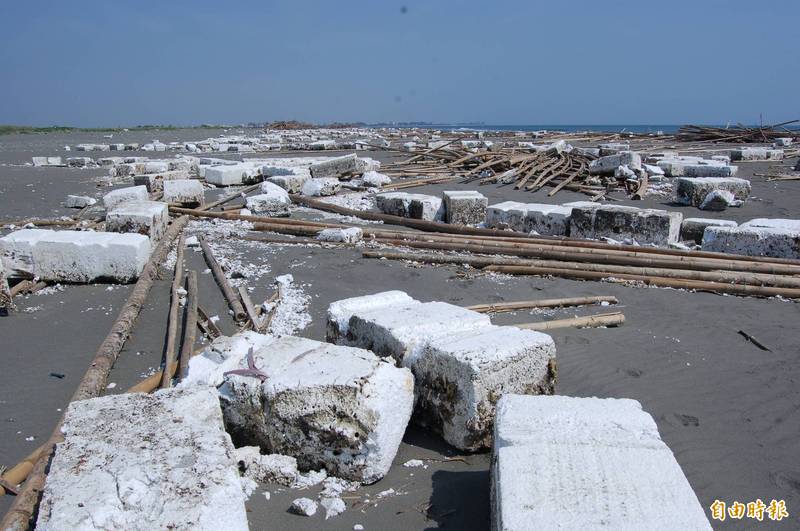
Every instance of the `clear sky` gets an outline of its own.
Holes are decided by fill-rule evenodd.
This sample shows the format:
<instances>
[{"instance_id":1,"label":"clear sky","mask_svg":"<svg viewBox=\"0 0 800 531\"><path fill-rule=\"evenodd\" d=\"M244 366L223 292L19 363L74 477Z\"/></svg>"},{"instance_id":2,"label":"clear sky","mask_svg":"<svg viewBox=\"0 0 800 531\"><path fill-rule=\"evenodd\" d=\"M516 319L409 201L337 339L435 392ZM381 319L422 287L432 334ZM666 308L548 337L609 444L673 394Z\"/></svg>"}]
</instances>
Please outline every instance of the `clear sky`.
<instances>
[{"instance_id":1,"label":"clear sky","mask_svg":"<svg viewBox=\"0 0 800 531\"><path fill-rule=\"evenodd\" d=\"M156 123L166 124L234 123L288 119L311 121L389 121L484 122L492 124L652 124L757 122L762 112L765 123L800 118L800 2L795 0L745 1L702 0L638 1L453 1L439 0L305 1L39 0L0 0L0 123L35 125L117 126Z\"/></svg>"}]
</instances>

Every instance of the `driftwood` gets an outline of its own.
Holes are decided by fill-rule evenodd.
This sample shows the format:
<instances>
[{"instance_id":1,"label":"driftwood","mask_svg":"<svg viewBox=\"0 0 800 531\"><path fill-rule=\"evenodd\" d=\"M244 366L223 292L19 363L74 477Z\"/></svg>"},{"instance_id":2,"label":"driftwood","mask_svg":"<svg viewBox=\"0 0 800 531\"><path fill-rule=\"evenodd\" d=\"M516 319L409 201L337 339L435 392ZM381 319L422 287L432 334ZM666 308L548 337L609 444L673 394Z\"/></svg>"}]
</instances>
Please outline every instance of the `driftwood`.
<instances>
[{"instance_id":1,"label":"driftwood","mask_svg":"<svg viewBox=\"0 0 800 531\"><path fill-rule=\"evenodd\" d=\"M184 260L184 253L185 241L182 234L177 245L173 280L171 288L170 310L169 308L167 338L165 352L165 367L170 367L177 359L177 340L179 321L179 290L183 284ZM164 370L161 382L161 388L167 388L171 387L172 371Z\"/></svg>"},{"instance_id":2,"label":"driftwood","mask_svg":"<svg viewBox=\"0 0 800 531\"><path fill-rule=\"evenodd\" d=\"M613 313L599 314L590 316L553 320L540 322L512 325L518 328L541 331L569 327L590 327L613 326L619 326L625 322L624 314L620 312L611 312Z\"/></svg>"},{"instance_id":3,"label":"driftwood","mask_svg":"<svg viewBox=\"0 0 800 531\"><path fill-rule=\"evenodd\" d=\"M70 402L97 397L106 387L108 375L135 323L139 313L158 274L159 264L163 262L173 241L182 231L188 221L187 216L175 220L165 233L160 243L151 255L141 274L109 333L100 347L72 397ZM56 444L63 440L62 428L63 414L38 457L34 458L35 464L30 471L26 482L0 524L1 529L25 530L30 528L32 524L31 520L35 512L46 478L46 470Z\"/></svg>"},{"instance_id":4,"label":"driftwood","mask_svg":"<svg viewBox=\"0 0 800 531\"><path fill-rule=\"evenodd\" d=\"M617 298L613 296L588 296L586 297L581 297L554 299L548 299L524 301L502 303L482 304L467 306L467 309L481 313L498 313L537 308L546 308L576 306L596 304L604 302L611 304L618 304Z\"/></svg>"},{"instance_id":5,"label":"driftwood","mask_svg":"<svg viewBox=\"0 0 800 531\"><path fill-rule=\"evenodd\" d=\"M197 236L206 260L222 293L234 314L235 321L242 321L246 316L246 312L241 302L230 284L221 267L215 258L211 249L205 240L202 236Z\"/></svg>"},{"instance_id":6,"label":"driftwood","mask_svg":"<svg viewBox=\"0 0 800 531\"><path fill-rule=\"evenodd\" d=\"M676 140L687 142L719 142L742 143L768 143L779 137L797 137L800 132L789 130L784 126L800 122L800 120L793 120L777 124L755 127L746 127L740 124L734 127L718 127L691 125L685 125L680 127L676 136Z\"/></svg>"}]
</instances>

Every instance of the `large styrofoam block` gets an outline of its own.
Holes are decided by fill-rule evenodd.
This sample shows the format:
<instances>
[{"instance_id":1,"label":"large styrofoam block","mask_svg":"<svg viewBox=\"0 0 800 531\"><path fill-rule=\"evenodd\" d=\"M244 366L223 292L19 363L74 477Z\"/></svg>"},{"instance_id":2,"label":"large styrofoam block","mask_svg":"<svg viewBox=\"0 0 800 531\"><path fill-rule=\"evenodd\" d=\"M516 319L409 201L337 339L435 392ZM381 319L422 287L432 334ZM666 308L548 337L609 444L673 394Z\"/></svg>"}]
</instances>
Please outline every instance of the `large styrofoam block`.
<instances>
[{"instance_id":1,"label":"large styrofoam block","mask_svg":"<svg viewBox=\"0 0 800 531\"><path fill-rule=\"evenodd\" d=\"M632 169L641 169L641 157L637 152L627 151L623 151L612 155L603 156L590 162L589 167L590 174L607 175L613 175L616 169L620 166L627 166Z\"/></svg>"},{"instance_id":2,"label":"large styrofoam block","mask_svg":"<svg viewBox=\"0 0 800 531\"><path fill-rule=\"evenodd\" d=\"M777 258L800 259L800 230L784 228L745 226L737 227L709 227L705 230L702 241L702 251L731 253L752 256L765 256Z\"/></svg>"},{"instance_id":3,"label":"large styrofoam block","mask_svg":"<svg viewBox=\"0 0 800 531\"><path fill-rule=\"evenodd\" d=\"M250 165L236 164L232 165L223 165L206 167L204 177L207 183L219 186L224 186L241 185L252 180L257 170Z\"/></svg>"},{"instance_id":4,"label":"large styrofoam block","mask_svg":"<svg viewBox=\"0 0 800 531\"><path fill-rule=\"evenodd\" d=\"M71 231L56 231L41 229L24 229L12 233L0 239L0 249L7 271L15 276L35 276L47 281L85 283L101 280L128 282L136 279L147 261L151 251L151 243L149 237L139 234L124 234L109 232Z\"/></svg>"},{"instance_id":5,"label":"large styrofoam block","mask_svg":"<svg viewBox=\"0 0 800 531\"><path fill-rule=\"evenodd\" d=\"M334 345L291 336L284 336L255 351L252 357L253 365L267 377L263 382L256 376L226 374L220 393L226 424L236 440L248 444L254 444L269 452L287 455L296 458L300 468L306 470L324 468L333 476L371 484L385 476L395 456L411 414L413 403L413 378L409 369L399 368L363 349ZM248 366L244 355L240 359L240 369Z\"/></svg>"},{"instance_id":6,"label":"large styrofoam block","mask_svg":"<svg viewBox=\"0 0 800 531\"><path fill-rule=\"evenodd\" d=\"M661 441L655 423L636 401L624 399L577 398L561 396L527 396L506 393L497 403L491 486L492 508L492 530L517 531L540 529L606 529L711 530L704 511L670 449Z\"/></svg>"},{"instance_id":7,"label":"large styrofoam block","mask_svg":"<svg viewBox=\"0 0 800 531\"><path fill-rule=\"evenodd\" d=\"M360 168L357 155L355 154L351 154L340 157L333 158L312 164L310 167L311 176L314 178L337 177L341 175L358 172Z\"/></svg>"},{"instance_id":8,"label":"large styrofoam block","mask_svg":"<svg viewBox=\"0 0 800 531\"><path fill-rule=\"evenodd\" d=\"M681 241L693 241L699 245L702 241L703 235L706 228L713 226L734 227L738 226L737 222L730 220L707 218L685 218L681 225Z\"/></svg>"},{"instance_id":9,"label":"large styrofoam block","mask_svg":"<svg viewBox=\"0 0 800 531\"><path fill-rule=\"evenodd\" d=\"M45 156L43 157L39 157L32 157L32 161L33 165L38 167L43 166L62 166L62 157L49 157Z\"/></svg>"},{"instance_id":10,"label":"large styrofoam block","mask_svg":"<svg viewBox=\"0 0 800 531\"><path fill-rule=\"evenodd\" d=\"M604 143L598 145L599 156L605 156L614 155L624 151L630 151L630 143Z\"/></svg>"},{"instance_id":11,"label":"large styrofoam block","mask_svg":"<svg viewBox=\"0 0 800 531\"><path fill-rule=\"evenodd\" d=\"M204 202L204 188L200 181L192 179L186 179L182 180L168 180L163 182L163 201L169 203L176 203L184 205L202 205Z\"/></svg>"},{"instance_id":12,"label":"large styrofoam block","mask_svg":"<svg viewBox=\"0 0 800 531\"><path fill-rule=\"evenodd\" d=\"M114 190L110 192L103 197L103 203L106 210L112 210L114 207L127 201L145 201L149 200L149 195L146 186L134 186Z\"/></svg>"},{"instance_id":13,"label":"large styrofoam block","mask_svg":"<svg viewBox=\"0 0 800 531\"><path fill-rule=\"evenodd\" d=\"M487 227L501 229L509 228L513 230L523 230L520 228L516 228L513 222L518 218L512 214L514 210L518 210L524 206L524 204L516 201L506 201L497 204L488 206L486 213L486 223Z\"/></svg>"},{"instance_id":14,"label":"large styrofoam block","mask_svg":"<svg viewBox=\"0 0 800 531\"><path fill-rule=\"evenodd\" d=\"M694 177L699 178L706 177L710 178L719 177L732 177L738 173L738 166L733 166L726 163L721 163L719 164L688 164L683 166L683 174L687 177Z\"/></svg>"},{"instance_id":15,"label":"large styrofoam block","mask_svg":"<svg viewBox=\"0 0 800 531\"><path fill-rule=\"evenodd\" d=\"M148 236L154 241L159 240L165 232L169 223L169 216L168 207L164 202L148 201L124 202L106 214L106 230L113 232L142 234Z\"/></svg>"},{"instance_id":16,"label":"large styrofoam block","mask_svg":"<svg viewBox=\"0 0 800 531\"><path fill-rule=\"evenodd\" d=\"M305 181L302 186L302 195L309 196L329 196L334 195L341 189L341 182L336 178L330 177L328 178L312 178Z\"/></svg>"},{"instance_id":17,"label":"large styrofoam block","mask_svg":"<svg viewBox=\"0 0 800 531\"><path fill-rule=\"evenodd\" d=\"M485 222L488 203L488 199L482 194L476 191L468 190L459 190L455 191L444 191L442 195L445 207L445 216L447 223L468 225L477 224Z\"/></svg>"},{"instance_id":18,"label":"large styrofoam block","mask_svg":"<svg viewBox=\"0 0 800 531\"><path fill-rule=\"evenodd\" d=\"M225 431L217 393L212 388L162 390L152 394L139 393L114 395L74 402L68 408L62 428L64 441L58 444L47 477L36 527L43 530L82 529L117 529L148 530L153 529L248 530L245 499L230 437Z\"/></svg>"},{"instance_id":19,"label":"large styrofoam block","mask_svg":"<svg viewBox=\"0 0 800 531\"><path fill-rule=\"evenodd\" d=\"M416 422L428 426L441 435L450 444L462 450L475 451L491 447L496 400L506 393L529 394L553 394L556 371L555 361L556 351L552 337L542 333L505 326L492 326L464 332L458 332L431 340L407 364L415 378L415 408L413 417Z\"/></svg>"},{"instance_id":20,"label":"large styrofoam block","mask_svg":"<svg viewBox=\"0 0 800 531\"><path fill-rule=\"evenodd\" d=\"M696 206L702 204L707 195L714 190L723 190L728 191L734 194L735 199L744 201L749 197L751 189L750 181L744 179L736 178L698 177L694 178L686 177L676 179L675 196L676 202L689 205Z\"/></svg>"},{"instance_id":21,"label":"large styrofoam block","mask_svg":"<svg viewBox=\"0 0 800 531\"><path fill-rule=\"evenodd\" d=\"M781 149L773 149L765 147L744 147L730 150L731 160L782 160L784 156L784 151Z\"/></svg>"},{"instance_id":22,"label":"large styrofoam block","mask_svg":"<svg viewBox=\"0 0 800 531\"><path fill-rule=\"evenodd\" d=\"M271 182L266 181L260 184L261 193L247 198L246 203L246 207L254 213L265 214L271 216L287 216L289 213L289 207L291 203L290 197L286 190Z\"/></svg>"},{"instance_id":23,"label":"large styrofoam block","mask_svg":"<svg viewBox=\"0 0 800 531\"><path fill-rule=\"evenodd\" d=\"M566 206L532 203L528 203L521 209L523 214L521 231L529 233L533 231L542 235L565 236L568 234L569 226L569 220L571 215L572 207Z\"/></svg>"},{"instance_id":24,"label":"large styrofoam block","mask_svg":"<svg viewBox=\"0 0 800 531\"><path fill-rule=\"evenodd\" d=\"M394 290L368 295L339 300L330 304L327 313L326 341L339 344L346 344L346 339L350 318L357 312L363 312L382 309L386 312L391 312L394 306L407 303L418 302L403 291Z\"/></svg>"},{"instance_id":25,"label":"large styrofoam block","mask_svg":"<svg viewBox=\"0 0 800 531\"><path fill-rule=\"evenodd\" d=\"M570 219L570 236L577 238L610 238L616 240L630 239L640 244L651 244L665 246L678 241L682 219L682 213L655 209L640 209L633 207L604 205L599 207L573 207Z\"/></svg>"},{"instance_id":26,"label":"large styrofoam block","mask_svg":"<svg viewBox=\"0 0 800 531\"><path fill-rule=\"evenodd\" d=\"M238 368L242 358L250 348L256 350L272 343L275 339L273 335L261 334L252 331L243 331L231 336L221 336L215 339L200 355L194 356L190 359L187 373L177 387L183 387L199 385L218 387L223 383L225 372Z\"/></svg>"},{"instance_id":27,"label":"large styrofoam block","mask_svg":"<svg viewBox=\"0 0 800 531\"><path fill-rule=\"evenodd\" d=\"M163 173L169 171L169 163L166 161L148 161L144 163L144 173Z\"/></svg>"},{"instance_id":28,"label":"large styrofoam block","mask_svg":"<svg viewBox=\"0 0 800 531\"><path fill-rule=\"evenodd\" d=\"M388 308L382 308L354 312L349 321L347 333L344 342L350 345L368 349L382 356L393 356L398 363L404 363L406 359L415 356L419 348L434 338L457 332L468 331L488 327L491 323L488 316L457 306L441 302L422 303L414 301L395 304Z\"/></svg>"},{"instance_id":29,"label":"large styrofoam block","mask_svg":"<svg viewBox=\"0 0 800 531\"><path fill-rule=\"evenodd\" d=\"M800 232L800 220L794 219L766 218L758 218L747 221L741 224L742 227L761 227L785 229L792 230Z\"/></svg>"},{"instance_id":30,"label":"large styrofoam block","mask_svg":"<svg viewBox=\"0 0 800 531\"><path fill-rule=\"evenodd\" d=\"M376 194L376 205L378 209L387 214L417 219L421 219L431 221L444 219L444 210L441 198L423 194L415 194L404 192L386 192L384 193Z\"/></svg>"},{"instance_id":31,"label":"large styrofoam block","mask_svg":"<svg viewBox=\"0 0 800 531\"><path fill-rule=\"evenodd\" d=\"M145 185L150 193L163 190L163 182L173 180L185 180L190 178L189 172L185 170L181 169L180 170L176 170L157 173L134 175L133 178L134 185Z\"/></svg>"},{"instance_id":32,"label":"large styrofoam block","mask_svg":"<svg viewBox=\"0 0 800 531\"><path fill-rule=\"evenodd\" d=\"M301 192L304 183L311 178L308 174L302 173L287 175L279 175L267 177L267 181L276 184L288 192L294 194Z\"/></svg>"}]
</instances>

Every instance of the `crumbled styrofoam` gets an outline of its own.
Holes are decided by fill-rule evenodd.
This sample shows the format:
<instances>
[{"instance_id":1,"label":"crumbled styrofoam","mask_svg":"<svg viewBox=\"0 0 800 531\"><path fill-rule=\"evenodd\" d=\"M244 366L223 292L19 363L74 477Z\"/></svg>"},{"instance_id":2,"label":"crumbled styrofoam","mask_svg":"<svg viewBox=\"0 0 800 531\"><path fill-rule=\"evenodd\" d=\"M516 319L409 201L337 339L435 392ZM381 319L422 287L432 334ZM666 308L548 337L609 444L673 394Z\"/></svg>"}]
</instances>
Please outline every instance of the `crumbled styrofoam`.
<instances>
[{"instance_id":1,"label":"crumbled styrofoam","mask_svg":"<svg viewBox=\"0 0 800 531\"><path fill-rule=\"evenodd\" d=\"M301 286L295 284L292 274L285 274L275 278L281 296L278 301L264 305L264 309L268 312L273 310L273 305L277 304L268 331L272 334L278 336L294 334L303 329L312 321L308 309L310 299Z\"/></svg>"},{"instance_id":2,"label":"crumbled styrofoam","mask_svg":"<svg viewBox=\"0 0 800 531\"><path fill-rule=\"evenodd\" d=\"M259 447L255 446L238 447L235 451L236 460L243 472L244 476L260 483L270 482L297 489L310 487L319 484L328 477L324 469L303 474L298 470L297 461L294 457L277 454L262 454Z\"/></svg>"}]
</instances>

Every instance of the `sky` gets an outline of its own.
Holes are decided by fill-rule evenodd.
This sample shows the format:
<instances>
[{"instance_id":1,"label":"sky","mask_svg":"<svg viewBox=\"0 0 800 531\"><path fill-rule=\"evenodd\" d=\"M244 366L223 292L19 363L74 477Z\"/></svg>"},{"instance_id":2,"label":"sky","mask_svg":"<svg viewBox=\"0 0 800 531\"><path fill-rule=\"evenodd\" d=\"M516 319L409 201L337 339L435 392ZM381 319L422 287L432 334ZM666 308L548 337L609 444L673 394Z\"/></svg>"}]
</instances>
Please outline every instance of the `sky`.
<instances>
[{"instance_id":1,"label":"sky","mask_svg":"<svg viewBox=\"0 0 800 531\"><path fill-rule=\"evenodd\" d=\"M0 124L108 127L148 124L230 124L292 119L317 123L419 121L442 123L483 122L489 124L709 124L774 122L800 118L800 55L797 44L800 3L795 0L752 1L720 0L559 1L513 0L479 1L416 0L292 1L121 0L27 1L0 0Z\"/></svg>"}]
</instances>

